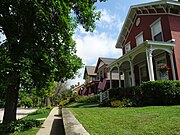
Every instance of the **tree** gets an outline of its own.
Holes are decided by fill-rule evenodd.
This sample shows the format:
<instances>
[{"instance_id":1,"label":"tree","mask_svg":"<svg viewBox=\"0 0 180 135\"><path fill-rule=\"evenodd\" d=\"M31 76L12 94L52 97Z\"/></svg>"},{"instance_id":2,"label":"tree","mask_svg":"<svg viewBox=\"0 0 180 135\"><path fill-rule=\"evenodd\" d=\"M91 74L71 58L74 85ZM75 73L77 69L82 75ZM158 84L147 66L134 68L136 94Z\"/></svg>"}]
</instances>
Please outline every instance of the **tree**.
<instances>
[{"instance_id":1,"label":"tree","mask_svg":"<svg viewBox=\"0 0 180 135\"><path fill-rule=\"evenodd\" d=\"M14 120L16 120L16 109L18 96L18 92L21 87L28 89L36 88L38 91L48 87L50 82L58 81L57 82L72 78L77 71L82 65L82 61L76 54L75 43L72 38L74 31L78 24L80 24L84 27L86 31L93 31L95 27L95 22L99 17L99 12L96 12L94 4L98 1L96 0L40 0L42 1L34 0L0 0L0 32L6 36L6 39L0 43L0 83L6 91L6 96L5 111L3 119L3 123L9 123ZM99 0L104 1L106 0Z\"/></svg>"}]
</instances>

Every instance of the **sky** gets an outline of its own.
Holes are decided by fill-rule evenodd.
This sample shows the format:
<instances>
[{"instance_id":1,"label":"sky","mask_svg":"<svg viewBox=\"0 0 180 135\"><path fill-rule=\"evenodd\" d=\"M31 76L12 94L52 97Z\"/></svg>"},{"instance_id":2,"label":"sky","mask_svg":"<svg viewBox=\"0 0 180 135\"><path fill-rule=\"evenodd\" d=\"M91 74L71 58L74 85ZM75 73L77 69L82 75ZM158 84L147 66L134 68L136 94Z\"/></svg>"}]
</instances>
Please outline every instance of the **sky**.
<instances>
[{"instance_id":1,"label":"sky","mask_svg":"<svg viewBox=\"0 0 180 135\"><path fill-rule=\"evenodd\" d=\"M115 48L115 45L122 27L129 10L130 6L138 4L140 4L148 2L152 2L154 0L108 0L105 2L98 2L96 5L98 11L101 11L101 18L100 20L96 22L96 28L93 33L91 32L85 32L83 28L80 25L76 30L74 37L73 37L76 42L77 55L82 59L84 65L82 69L79 70L79 73L74 80L69 80L69 85L77 85L78 81L81 84L85 83L83 77L84 73L84 66L96 66L98 58L100 57L111 58L118 58L123 55L122 54L122 50L120 49Z\"/></svg>"}]
</instances>

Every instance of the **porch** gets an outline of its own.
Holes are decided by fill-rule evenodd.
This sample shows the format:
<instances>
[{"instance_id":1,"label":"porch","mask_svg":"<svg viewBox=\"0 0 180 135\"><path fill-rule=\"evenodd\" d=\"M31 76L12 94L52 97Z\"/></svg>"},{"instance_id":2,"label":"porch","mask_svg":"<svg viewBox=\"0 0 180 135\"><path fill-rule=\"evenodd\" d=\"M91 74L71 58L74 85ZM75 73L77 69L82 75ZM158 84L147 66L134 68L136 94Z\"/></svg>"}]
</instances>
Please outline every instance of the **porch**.
<instances>
[{"instance_id":1,"label":"porch","mask_svg":"<svg viewBox=\"0 0 180 135\"><path fill-rule=\"evenodd\" d=\"M171 40L172 41L167 42L155 41L149 41L147 40L124 55L109 65L110 77L110 90L113 86L112 85L112 75L114 71L118 71L119 74L119 78L121 78L121 75L124 75L124 82L123 86L126 87L134 86L139 85L143 82L145 81L164 80L176 80L176 73L174 63L173 49L175 44L175 42ZM119 80L119 87L122 87L121 80ZM165 68L167 69L163 72L162 72L161 68Z\"/></svg>"}]
</instances>

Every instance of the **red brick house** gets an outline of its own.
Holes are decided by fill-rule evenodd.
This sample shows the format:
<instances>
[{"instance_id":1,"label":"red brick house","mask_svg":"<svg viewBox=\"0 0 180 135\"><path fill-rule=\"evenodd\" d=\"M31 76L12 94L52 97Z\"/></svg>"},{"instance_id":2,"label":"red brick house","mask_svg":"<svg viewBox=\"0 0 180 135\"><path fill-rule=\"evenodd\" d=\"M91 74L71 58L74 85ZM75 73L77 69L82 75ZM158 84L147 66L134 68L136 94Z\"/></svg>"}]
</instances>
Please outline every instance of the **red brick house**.
<instances>
[{"instance_id":1,"label":"red brick house","mask_svg":"<svg viewBox=\"0 0 180 135\"><path fill-rule=\"evenodd\" d=\"M129 11L119 36L116 44L116 48L121 48L123 51L123 56L122 56L110 64L109 68L110 73L111 75L114 69L118 69L118 71L120 76L121 71L124 75L124 86L127 87L131 86L140 85L143 81L166 80L180 80L180 1L165 0L158 1L136 5L130 7Z\"/></svg>"},{"instance_id":2,"label":"red brick house","mask_svg":"<svg viewBox=\"0 0 180 135\"><path fill-rule=\"evenodd\" d=\"M113 87L111 86L118 87L119 85L119 80L123 81L123 77L122 75L121 77L122 79L119 79L119 75L117 70L114 70L114 71L111 75L111 78L110 75L108 71L108 68L109 64L110 64L116 60L117 59L111 58L106 58L100 57L97 62L95 69L95 73L97 74L97 80L99 80L99 84L98 87L99 91L103 91L108 89ZM110 77L111 79L110 81Z\"/></svg>"},{"instance_id":3,"label":"red brick house","mask_svg":"<svg viewBox=\"0 0 180 135\"><path fill-rule=\"evenodd\" d=\"M95 72L95 66L85 66L84 74L83 79L85 79L84 88L82 94L83 95L88 95L97 94L98 92L98 86L99 80L97 80L97 74Z\"/></svg>"}]
</instances>

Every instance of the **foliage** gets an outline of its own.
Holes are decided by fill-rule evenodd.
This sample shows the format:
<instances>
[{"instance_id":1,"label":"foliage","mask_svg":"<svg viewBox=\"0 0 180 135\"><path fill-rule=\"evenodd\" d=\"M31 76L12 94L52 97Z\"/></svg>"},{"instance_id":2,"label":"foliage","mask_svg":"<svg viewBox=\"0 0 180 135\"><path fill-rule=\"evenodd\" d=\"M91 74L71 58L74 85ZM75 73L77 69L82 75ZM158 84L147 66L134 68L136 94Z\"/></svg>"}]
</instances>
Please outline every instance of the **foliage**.
<instances>
[{"instance_id":1,"label":"foliage","mask_svg":"<svg viewBox=\"0 0 180 135\"><path fill-rule=\"evenodd\" d=\"M50 105L49 105L45 108L47 109L51 109L54 108Z\"/></svg>"},{"instance_id":2,"label":"foliage","mask_svg":"<svg viewBox=\"0 0 180 135\"><path fill-rule=\"evenodd\" d=\"M33 102L31 98L29 97L26 97L22 98L22 99L19 103L18 105L21 106L29 107L33 107Z\"/></svg>"},{"instance_id":3,"label":"foliage","mask_svg":"<svg viewBox=\"0 0 180 135\"><path fill-rule=\"evenodd\" d=\"M62 100L62 102L61 100L59 104L63 106L68 104L69 102L69 100Z\"/></svg>"},{"instance_id":4,"label":"foliage","mask_svg":"<svg viewBox=\"0 0 180 135\"><path fill-rule=\"evenodd\" d=\"M48 1L44 0L39 1L37 0L1 0L0 3L1 6L0 11L0 33L4 34L6 38L3 42L0 43L0 85L3 89L1 91L6 93L6 97L5 113L3 122L7 123L15 120L18 95L18 92L20 88L29 90L35 88L40 95L46 95L46 90L50 90L51 84L55 81L62 81L73 78L77 73L78 69L82 67L82 61L76 54L75 42L74 42L72 37L75 29L80 23L86 31L93 31L95 27L95 21L99 19L100 15L100 11L96 11L95 3L98 2L90 0L84 1L78 0L74 1L70 0L66 1L52 0ZM106 0L99 0L100 2Z\"/></svg>"},{"instance_id":5,"label":"foliage","mask_svg":"<svg viewBox=\"0 0 180 135\"><path fill-rule=\"evenodd\" d=\"M176 135L180 134L180 106L149 106L147 107L142 107L120 108L101 107L87 108L68 108L83 125L88 132L93 135L149 135Z\"/></svg>"},{"instance_id":6,"label":"foliage","mask_svg":"<svg viewBox=\"0 0 180 135\"><path fill-rule=\"evenodd\" d=\"M16 120L18 121L14 121L8 124L1 124L0 127L0 133L12 133L16 131L20 132L21 131L27 130L33 127L39 127L42 123L40 121L34 120Z\"/></svg>"},{"instance_id":7,"label":"foliage","mask_svg":"<svg viewBox=\"0 0 180 135\"><path fill-rule=\"evenodd\" d=\"M180 81L163 80L159 80L157 81L153 81L145 82L140 86L124 88L114 88L110 90L110 100L121 100L119 101L127 100L131 105L131 101L134 107L134 105L136 106L155 105L173 105L180 104Z\"/></svg>"},{"instance_id":8,"label":"foliage","mask_svg":"<svg viewBox=\"0 0 180 135\"><path fill-rule=\"evenodd\" d=\"M98 95L95 95L91 96L79 96L77 100L78 103L95 103L99 102L99 96Z\"/></svg>"},{"instance_id":9,"label":"foliage","mask_svg":"<svg viewBox=\"0 0 180 135\"><path fill-rule=\"evenodd\" d=\"M143 83L141 87L143 92L143 94L142 101L144 105L169 105L180 104L180 81L161 80L160 80L156 81L151 81Z\"/></svg>"},{"instance_id":10,"label":"foliage","mask_svg":"<svg viewBox=\"0 0 180 135\"><path fill-rule=\"evenodd\" d=\"M125 97L122 101L118 100L112 100L111 102L111 106L114 107L131 107L135 104L134 103L131 99L126 99Z\"/></svg>"}]
</instances>

